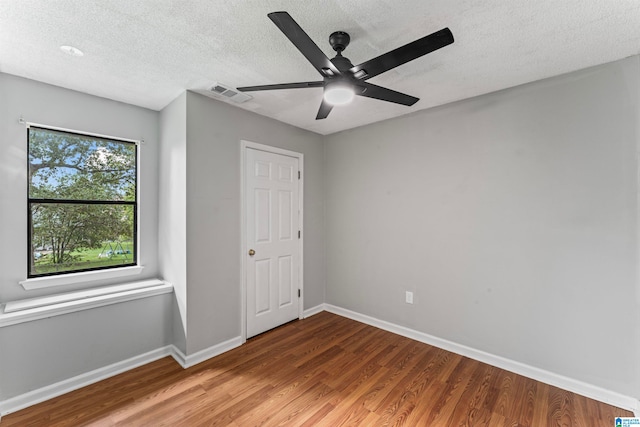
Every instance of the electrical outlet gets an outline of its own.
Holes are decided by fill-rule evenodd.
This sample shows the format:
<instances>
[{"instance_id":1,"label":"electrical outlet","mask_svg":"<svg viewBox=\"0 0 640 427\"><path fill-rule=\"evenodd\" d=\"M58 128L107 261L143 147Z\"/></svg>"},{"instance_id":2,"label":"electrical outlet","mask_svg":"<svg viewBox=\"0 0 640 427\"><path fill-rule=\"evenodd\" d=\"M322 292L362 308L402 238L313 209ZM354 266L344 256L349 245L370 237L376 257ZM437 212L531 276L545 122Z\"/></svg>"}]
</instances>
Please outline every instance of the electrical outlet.
<instances>
[{"instance_id":1,"label":"electrical outlet","mask_svg":"<svg viewBox=\"0 0 640 427\"><path fill-rule=\"evenodd\" d=\"M413 304L413 292L407 291L406 290L405 301L405 302L409 304Z\"/></svg>"}]
</instances>

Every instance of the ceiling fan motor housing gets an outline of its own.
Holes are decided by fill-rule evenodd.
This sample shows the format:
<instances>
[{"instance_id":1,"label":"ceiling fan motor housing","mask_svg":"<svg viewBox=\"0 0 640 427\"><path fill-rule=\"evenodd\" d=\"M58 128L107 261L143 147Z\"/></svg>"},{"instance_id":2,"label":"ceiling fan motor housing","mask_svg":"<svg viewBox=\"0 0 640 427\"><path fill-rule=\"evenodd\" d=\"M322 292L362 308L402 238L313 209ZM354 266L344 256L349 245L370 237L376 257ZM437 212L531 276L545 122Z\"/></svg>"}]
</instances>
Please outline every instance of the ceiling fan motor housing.
<instances>
[{"instance_id":1,"label":"ceiling fan motor housing","mask_svg":"<svg viewBox=\"0 0 640 427\"><path fill-rule=\"evenodd\" d=\"M335 51L339 53L343 51L349 45L350 41L350 37L348 33L341 31L336 31L331 34L329 38L329 42L332 47Z\"/></svg>"},{"instance_id":2,"label":"ceiling fan motor housing","mask_svg":"<svg viewBox=\"0 0 640 427\"><path fill-rule=\"evenodd\" d=\"M330 60L336 67L339 71L343 72L347 71L353 67L353 65L349 59L345 57L344 57L338 53L338 55Z\"/></svg>"}]
</instances>

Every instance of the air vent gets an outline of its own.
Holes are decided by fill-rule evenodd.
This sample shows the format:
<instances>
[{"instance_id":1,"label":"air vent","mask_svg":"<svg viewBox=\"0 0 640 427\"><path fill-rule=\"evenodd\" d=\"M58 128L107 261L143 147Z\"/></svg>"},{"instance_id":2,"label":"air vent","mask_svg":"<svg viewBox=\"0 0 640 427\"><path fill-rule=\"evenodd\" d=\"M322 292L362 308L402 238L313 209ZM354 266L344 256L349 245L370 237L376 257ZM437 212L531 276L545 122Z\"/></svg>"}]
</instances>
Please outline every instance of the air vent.
<instances>
[{"instance_id":1,"label":"air vent","mask_svg":"<svg viewBox=\"0 0 640 427\"><path fill-rule=\"evenodd\" d=\"M235 89L220 83L216 83L211 87L211 92L216 95L220 95L225 98L229 99L237 103L242 103L247 101L252 98L250 95L240 92Z\"/></svg>"}]
</instances>

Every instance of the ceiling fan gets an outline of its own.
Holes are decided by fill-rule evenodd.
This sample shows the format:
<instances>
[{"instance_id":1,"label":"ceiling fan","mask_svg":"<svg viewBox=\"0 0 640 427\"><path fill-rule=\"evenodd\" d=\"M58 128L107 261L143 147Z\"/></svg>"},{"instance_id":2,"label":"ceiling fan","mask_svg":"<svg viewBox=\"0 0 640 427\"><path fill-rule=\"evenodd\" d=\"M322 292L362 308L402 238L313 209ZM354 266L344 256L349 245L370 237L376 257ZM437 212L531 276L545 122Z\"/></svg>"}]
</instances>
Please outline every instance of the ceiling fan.
<instances>
[{"instance_id":1,"label":"ceiling fan","mask_svg":"<svg viewBox=\"0 0 640 427\"><path fill-rule=\"evenodd\" d=\"M338 54L330 60L286 11L269 13L268 16L275 24L300 51L321 75L323 80L317 81L241 87L237 88L241 92L266 90L322 87L325 93L315 120L326 118L334 106L348 103L357 95L409 106L414 104L420 99L412 96L366 82L368 79L450 44L454 41L451 31L446 28L426 36L365 62L355 66L342 53L351 40L349 34L342 31L333 32L329 38L329 43Z\"/></svg>"}]
</instances>

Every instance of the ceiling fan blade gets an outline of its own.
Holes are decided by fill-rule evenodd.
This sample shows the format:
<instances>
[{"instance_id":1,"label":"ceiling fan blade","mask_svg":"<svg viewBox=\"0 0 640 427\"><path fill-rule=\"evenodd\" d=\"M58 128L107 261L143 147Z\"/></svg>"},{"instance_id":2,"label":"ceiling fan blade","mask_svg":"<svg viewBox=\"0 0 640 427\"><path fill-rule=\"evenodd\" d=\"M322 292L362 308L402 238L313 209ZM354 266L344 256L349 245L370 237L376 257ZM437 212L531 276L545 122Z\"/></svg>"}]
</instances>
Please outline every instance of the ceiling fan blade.
<instances>
[{"instance_id":1,"label":"ceiling fan blade","mask_svg":"<svg viewBox=\"0 0 640 427\"><path fill-rule=\"evenodd\" d=\"M287 12L274 12L267 15L274 23L307 59L322 76L329 77L340 75L340 71L335 66L316 44L315 44L307 34Z\"/></svg>"},{"instance_id":2,"label":"ceiling fan blade","mask_svg":"<svg viewBox=\"0 0 640 427\"><path fill-rule=\"evenodd\" d=\"M281 84L264 85L256 86L239 87L236 89L242 92L267 90L286 89L305 88L309 88L322 87L325 83L322 81L314 81L312 82L289 83Z\"/></svg>"},{"instance_id":3,"label":"ceiling fan blade","mask_svg":"<svg viewBox=\"0 0 640 427\"><path fill-rule=\"evenodd\" d=\"M359 80L366 80L434 51L450 44L454 42L454 38L448 27L398 48L351 68L349 71Z\"/></svg>"},{"instance_id":4,"label":"ceiling fan blade","mask_svg":"<svg viewBox=\"0 0 640 427\"><path fill-rule=\"evenodd\" d=\"M356 95L372 98L408 106L415 104L420 99L415 97L389 89L366 82L358 82L357 85L365 90L361 91L356 91Z\"/></svg>"},{"instance_id":5,"label":"ceiling fan blade","mask_svg":"<svg viewBox=\"0 0 640 427\"><path fill-rule=\"evenodd\" d=\"M333 107L333 105L328 103L324 98L323 98L322 102L318 111L316 118L316 120L324 119L328 116L331 111Z\"/></svg>"}]
</instances>

